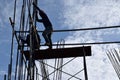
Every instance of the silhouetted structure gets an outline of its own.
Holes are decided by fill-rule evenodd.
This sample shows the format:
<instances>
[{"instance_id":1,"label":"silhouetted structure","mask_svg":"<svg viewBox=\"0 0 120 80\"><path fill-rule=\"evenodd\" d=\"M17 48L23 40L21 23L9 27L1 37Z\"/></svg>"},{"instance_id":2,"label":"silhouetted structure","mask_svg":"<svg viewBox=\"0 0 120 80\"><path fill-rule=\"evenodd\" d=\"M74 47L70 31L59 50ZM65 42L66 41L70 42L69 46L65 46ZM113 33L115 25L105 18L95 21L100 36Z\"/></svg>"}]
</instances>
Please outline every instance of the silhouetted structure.
<instances>
[{"instance_id":1,"label":"silhouetted structure","mask_svg":"<svg viewBox=\"0 0 120 80\"><path fill-rule=\"evenodd\" d=\"M105 44L107 44L120 43L120 41L106 42L101 42L87 43L65 44L65 41L63 40L58 41L58 43L56 44L52 44L51 37L51 33L54 32L61 32L76 31L95 30L102 29L115 28L119 28L120 26L103 27L91 28L78 29L66 30L56 30L52 31L52 25L49 19L45 13L37 7L37 0L23 0L22 8L21 12L20 25L19 30L15 30L15 22L16 10L17 0L15 0L14 9L14 13L13 20L10 18L9 17L12 28L12 40L11 47L10 62L8 66L8 76L4 75L4 80L9 79L7 80L68 80L72 79L83 80L79 77L83 71L84 75L83 79L88 80L87 68L86 61L86 56L91 56L91 46L84 46L86 45ZM49 48L51 48L52 46L56 46L55 47L54 49L39 49L39 50L36 48L40 48L36 45L40 43L40 39L38 33L33 29L36 29L36 24L37 21L43 23L45 27L45 31L37 31L39 32L43 32L43 35L46 41L46 43L50 43ZM116 50L115 50L107 52L110 54L107 54L120 80L120 71L119 73L120 68L119 67L120 57ZM77 64L79 69L78 71L77 68L73 68L75 66L71 64L69 64L78 57L82 57L83 57L82 64L78 65L78 64L81 60L77 59L78 63ZM13 58L14 48L14 44L13 46L14 40L14 35L18 44L16 59L14 58ZM20 46L20 39L17 37L22 35L27 37L27 39L22 41L28 44L27 48L25 45ZM17 62L14 64L16 64L14 72L15 74L14 79L13 79L12 75L13 67L13 59ZM66 45L70 46L71 45L81 45L83 46L75 47L65 47ZM38 17L37 12L38 12L42 19L38 19ZM68 69L72 65L72 66L73 69L70 70L65 70ZM81 70L80 67L82 65L83 67ZM41 46L47 46L45 45L38 45ZM75 73L72 72L72 70L74 70ZM34 3L34 6L31 4ZM75 70L77 70L76 73ZM68 59L63 59L66 58ZM72 73L69 72L71 71Z\"/></svg>"},{"instance_id":2,"label":"silhouetted structure","mask_svg":"<svg viewBox=\"0 0 120 80\"><path fill-rule=\"evenodd\" d=\"M14 35L16 39L18 44L17 55L15 61L16 61L15 72L14 80L63 80L63 77L65 73L68 77L69 75L68 80L72 78L78 79L80 80L82 79L76 76L77 75L83 71L84 71L84 76L85 80L88 80L87 72L86 61L85 56L91 56L91 47L89 46L71 47L63 47L66 45L64 40L60 40L56 45L56 48L52 49L52 44L51 36L52 32L52 25L49 19L45 13L37 7L37 0L23 0L22 10L21 11L20 26L18 31L15 30L15 24L14 26L15 21L16 11L16 4L17 6L16 0L15 1L14 10L14 14L13 21L10 17L10 21L12 28L13 32L12 37L11 52L10 63L8 67L8 80L13 80L13 78L11 76L12 70L13 70L12 66L13 62L13 56L12 58L14 51L13 53L14 47L13 43L14 41ZM75 57L83 57L83 69L78 70L76 71L79 71L74 74L73 75L63 70L63 66L64 67L75 59L77 58ZM40 45L40 38L38 33L36 30L36 23L37 21L43 23L45 27L45 31L43 31L43 35L46 41L46 43L50 43L50 45L47 44L51 49L39 49L38 51L39 46L46 46L44 45ZM46 62L49 58L49 60L55 60L51 62L55 65L50 64ZM17 36L26 36L26 40L22 39L21 39ZM64 62L63 58L70 58L70 60ZM24 45L25 44L21 45L20 42L22 41L23 43L27 43L28 46ZM42 19L38 19L38 17L37 12L38 12ZM39 62L39 66L35 64L37 63L35 62ZM30 4L34 3L34 6ZM26 32L28 30L29 30L27 33L26 35ZM48 69L51 68L53 69ZM6 80L6 75L5 78ZM26 17L27 15L27 19Z\"/></svg>"}]
</instances>

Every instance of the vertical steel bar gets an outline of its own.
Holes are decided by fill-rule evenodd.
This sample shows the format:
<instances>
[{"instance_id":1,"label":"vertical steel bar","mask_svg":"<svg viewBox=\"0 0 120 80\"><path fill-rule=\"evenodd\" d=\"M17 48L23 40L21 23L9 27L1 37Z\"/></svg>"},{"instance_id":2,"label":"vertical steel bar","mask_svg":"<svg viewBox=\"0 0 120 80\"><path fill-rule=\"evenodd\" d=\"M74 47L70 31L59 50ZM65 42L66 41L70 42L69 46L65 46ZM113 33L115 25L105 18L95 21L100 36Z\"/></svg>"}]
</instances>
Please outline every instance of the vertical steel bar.
<instances>
[{"instance_id":1,"label":"vertical steel bar","mask_svg":"<svg viewBox=\"0 0 120 80\"><path fill-rule=\"evenodd\" d=\"M33 33L31 23L30 26L30 61L29 59L30 63L29 66L30 64L30 80L33 80L33 43L32 45L33 41L33 34L32 36Z\"/></svg>"},{"instance_id":2,"label":"vertical steel bar","mask_svg":"<svg viewBox=\"0 0 120 80\"><path fill-rule=\"evenodd\" d=\"M117 71L116 66L114 60L112 56L112 53L108 51L107 55L111 62L116 73L119 79L120 79L119 75L118 74L118 69ZM108 53L109 53L109 54L108 55Z\"/></svg>"},{"instance_id":3,"label":"vertical steel bar","mask_svg":"<svg viewBox=\"0 0 120 80\"><path fill-rule=\"evenodd\" d=\"M4 76L4 80L6 80L6 73Z\"/></svg>"},{"instance_id":4,"label":"vertical steel bar","mask_svg":"<svg viewBox=\"0 0 120 80\"><path fill-rule=\"evenodd\" d=\"M11 78L11 71L10 73L11 69L10 71L11 67L11 64L9 64L8 67L8 80L12 79Z\"/></svg>"},{"instance_id":5,"label":"vertical steel bar","mask_svg":"<svg viewBox=\"0 0 120 80\"><path fill-rule=\"evenodd\" d=\"M86 63L86 59L85 55L86 57L86 53L83 45L83 54L84 52L83 60L84 70L85 80L88 80L87 67Z\"/></svg>"},{"instance_id":6,"label":"vertical steel bar","mask_svg":"<svg viewBox=\"0 0 120 80\"><path fill-rule=\"evenodd\" d=\"M15 20L16 8L16 4L17 0L15 0L14 5L14 10L13 23L11 24L13 28L12 35L11 50L10 63L11 66L10 69L11 67L8 80L11 80L12 67L12 62L13 52L13 48L14 44L13 46L14 40L14 26Z\"/></svg>"},{"instance_id":7,"label":"vertical steel bar","mask_svg":"<svg viewBox=\"0 0 120 80\"><path fill-rule=\"evenodd\" d=\"M115 56L113 51L111 52L112 56L111 57L113 61L113 63L115 67L116 71L118 75L119 78L119 68L116 66L118 66L116 57Z\"/></svg>"},{"instance_id":8,"label":"vertical steel bar","mask_svg":"<svg viewBox=\"0 0 120 80\"><path fill-rule=\"evenodd\" d=\"M118 67L120 67L118 58L116 54L118 53L114 52L113 57L115 61L117 70L119 76L120 78L120 68ZM114 51L115 51L115 50L114 49Z\"/></svg>"},{"instance_id":9,"label":"vertical steel bar","mask_svg":"<svg viewBox=\"0 0 120 80\"><path fill-rule=\"evenodd\" d=\"M22 80L22 76L23 76L23 54L20 54L20 58L19 58L19 71L18 71L18 80ZM24 51L21 49L21 51ZM22 48L22 47L21 47ZM21 53L22 53L22 52Z\"/></svg>"},{"instance_id":10,"label":"vertical steel bar","mask_svg":"<svg viewBox=\"0 0 120 80\"><path fill-rule=\"evenodd\" d=\"M4 76L4 80L6 80L6 73Z\"/></svg>"},{"instance_id":11,"label":"vertical steel bar","mask_svg":"<svg viewBox=\"0 0 120 80\"><path fill-rule=\"evenodd\" d=\"M15 72L15 76L14 80L16 80L17 74L17 70L18 70L17 66L18 68L18 64L19 54L19 50L17 50L16 64Z\"/></svg>"},{"instance_id":12,"label":"vertical steel bar","mask_svg":"<svg viewBox=\"0 0 120 80\"><path fill-rule=\"evenodd\" d=\"M29 9L28 7L29 11L28 13L29 15L29 23L30 37L30 53L29 66L29 70L30 68L29 73L29 80L34 80L34 73L33 75L34 70L33 72L34 68L33 70L34 67L33 64L34 66L33 61L33 33L32 26L33 28L32 23L31 10L31 3L33 3L29 0Z\"/></svg>"}]
</instances>

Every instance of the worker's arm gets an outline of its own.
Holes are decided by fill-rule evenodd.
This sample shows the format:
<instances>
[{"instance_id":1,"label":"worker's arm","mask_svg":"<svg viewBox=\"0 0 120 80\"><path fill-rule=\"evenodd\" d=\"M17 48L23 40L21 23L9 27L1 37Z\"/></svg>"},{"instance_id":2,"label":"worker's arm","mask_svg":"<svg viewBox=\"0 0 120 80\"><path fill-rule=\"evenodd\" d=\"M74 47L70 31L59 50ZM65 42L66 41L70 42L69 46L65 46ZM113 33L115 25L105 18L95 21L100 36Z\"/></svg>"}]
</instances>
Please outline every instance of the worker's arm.
<instances>
[{"instance_id":1,"label":"worker's arm","mask_svg":"<svg viewBox=\"0 0 120 80\"><path fill-rule=\"evenodd\" d=\"M36 14L36 20L39 22L43 22L43 20L38 18L38 14Z\"/></svg>"},{"instance_id":2,"label":"worker's arm","mask_svg":"<svg viewBox=\"0 0 120 80\"><path fill-rule=\"evenodd\" d=\"M46 15L43 10L42 10L34 3L33 2L34 7L39 11L40 15L43 14L41 15Z\"/></svg>"},{"instance_id":3,"label":"worker's arm","mask_svg":"<svg viewBox=\"0 0 120 80\"><path fill-rule=\"evenodd\" d=\"M33 2L33 6L38 10L41 11L38 6L34 3Z\"/></svg>"},{"instance_id":4,"label":"worker's arm","mask_svg":"<svg viewBox=\"0 0 120 80\"><path fill-rule=\"evenodd\" d=\"M41 19L35 19L39 22L43 22L43 20Z\"/></svg>"}]
</instances>

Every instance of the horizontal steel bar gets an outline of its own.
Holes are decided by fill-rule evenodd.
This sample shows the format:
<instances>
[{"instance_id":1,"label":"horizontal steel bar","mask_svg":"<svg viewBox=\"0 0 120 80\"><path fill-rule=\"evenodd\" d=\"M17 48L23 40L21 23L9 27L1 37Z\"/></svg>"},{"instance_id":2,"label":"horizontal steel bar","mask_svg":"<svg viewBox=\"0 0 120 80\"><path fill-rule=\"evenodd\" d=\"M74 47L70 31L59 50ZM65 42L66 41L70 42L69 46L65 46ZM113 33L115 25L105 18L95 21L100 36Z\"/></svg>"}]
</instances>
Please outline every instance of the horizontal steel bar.
<instances>
[{"instance_id":1,"label":"horizontal steel bar","mask_svg":"<svg viewBox=\"0 0 120 80\"><path fill-rule=\"evenodd\" d=\"M90 30L94 30L105 29L116 28L120 28L120 26L111 26L107 27L100 27L92 28L88 28L76 29L72 29L60 30L53 30L53 32L64 32L77 31L81 31ZM17 31L15 32L27 33L30 31ZM37 31L40 32L44 32L42 31Z\"/></svg>"}]
</instances>

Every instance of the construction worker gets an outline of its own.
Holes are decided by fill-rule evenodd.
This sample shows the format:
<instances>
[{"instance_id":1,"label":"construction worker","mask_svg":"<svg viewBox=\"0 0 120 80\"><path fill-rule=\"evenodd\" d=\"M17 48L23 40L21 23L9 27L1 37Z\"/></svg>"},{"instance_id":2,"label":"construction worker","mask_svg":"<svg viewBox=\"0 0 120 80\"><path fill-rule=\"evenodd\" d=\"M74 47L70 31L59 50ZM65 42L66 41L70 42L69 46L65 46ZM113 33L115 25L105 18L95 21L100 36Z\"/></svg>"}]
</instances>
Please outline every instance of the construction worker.
<instances>
[{"instance_id":1,"label":"construction worker","mask_svg":"<svg viewBox=\"0 0 120 80\"><path fill-rule=\"evenodd\" d=\"M46 42L45 45L49 46L50 49L52 49L52 42L51 38L52 32L53 30L52 25L47 15L44 11L40 9L33 3L34 7L38 10L36 11L39 12L39 17L40 15L41 19L38 19L38 15L36 15L36 20L39 22L43 23L43 24L45 28L45 29L42 34Z\"/></svg>"}]
</instances>

